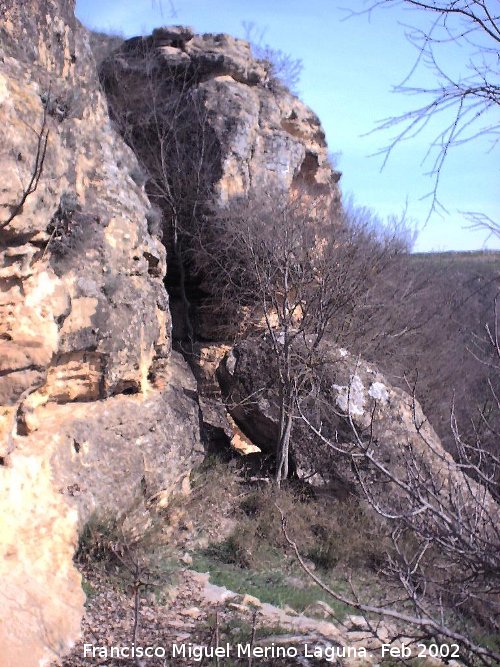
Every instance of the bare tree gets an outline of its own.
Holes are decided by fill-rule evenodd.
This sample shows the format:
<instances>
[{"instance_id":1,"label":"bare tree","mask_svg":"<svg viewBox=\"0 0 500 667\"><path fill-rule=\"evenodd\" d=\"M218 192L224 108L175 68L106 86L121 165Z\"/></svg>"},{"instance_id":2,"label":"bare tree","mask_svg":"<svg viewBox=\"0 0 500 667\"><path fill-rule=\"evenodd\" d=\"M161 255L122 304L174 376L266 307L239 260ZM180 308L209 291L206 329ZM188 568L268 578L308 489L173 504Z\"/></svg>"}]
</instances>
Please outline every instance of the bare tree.
<instances>
[{"instance_id":1,"label":"bare tree","mask_svg":"<svg viewBox=\"0 0 500 667\"><path fill-rule=\"evenodd\" d=\"M169 16L176 17L177 15L176 3L174 3L174 0L167 0L165 4L167 5L169 12ZM162 0L151 0L152 7L157 7L163 17L163 4Z\"/></svg>"},{"instance_id":2,"label":"bare tree","mask_svg":"<svg viewBox=\"0 0 500 667\"><path fill-rule=\"evenodd\" d=\"M162 534L162 522L160 516L153 511L147 513L139 502L115 516L109 515L98 516L94 514L83 527L75 557L81 566L93 569L98 565L117 576L130 595L133 612L130 643L134 650L141 645L141 601L146 594L156 592L169 580L171 572L165 565L165 543ZM132 663L137 667L141 667L145 662L135 655Z\"/></svg>"},{"instance_id":3,"label":"bare tree","mask_svg":"<svg viewBox=\"0 0 500 667\"><path fill-rule=\"evenodd\" d=\"M334 600L354 609L363 615L367 630L384 644L400 641L403 637L412 644L435 642L437 649L436 657L449 658L458 657L462 663L471 667L478 664L488 667L494 667L500 660L500 654L496 650L480 644L465 633L455 630L451 625L446 623L445 617L429 613L420 606L415 614L408 612L403 605L405 600L398 599L391 606L385 602L380 605L364 602L351 584L351 595L342 593L328 585L314 572L310 568L300 552L295 541L291 538L287 530L286 516L278 506L282 521L282 531L298 562L306 574L325 592ZM387 626L381 627L378 618L390 619L397 625L388 636ZM438 642L456 642L456 644L438 643ZM400 629L403 624L404 630Z\"/></svg>"},{"instance_id":4,"label":"bare tree","mask_svg":"<svg viewBox=\"0 0 500 667\"><path fill-rule=\"evenodd\" d=\"M355 407L356 382L351 381L346 396L346 404L340 412L327 384L318 382L313 411L307 412L303 403L298 408L303 420L322 444L351 466L361 494L375 512L386 520L390 531L393 548L383 572L403 589L403 597L387 607L370 608L355 596L354 605L360 610L395 618L404 610L409 627L404 634L415 639L457 640L462 649L460 657L465 664L496 665L500 657L498 651L482 643L475 634L474 626L493 633L499 633L500 601L500 530L498 501L500 488L500 459L485 445L492 435L498 438L500 409L498 375L500 357L499 336L499 313L496 309L494 327L486 327L483 344L488 343L494 350L493 379L487 380L492 399L482 410L472 439L463 437L453 411L451 417L451 427L456 441L457 461L453 461L434 440L413 395L411 437L385 443L386 433L379 419L380 406L374 398L367 421L358 416ZM473 620L472 626L458 631L453 615L457 612ZM338 428L343 421L347 428ZM478 362L483 360L478 351Z\"/></svg>"},{"instance_id":5,"label":"bare tree","mask_svg":"<svg viewBox=\"0 0 500 667\"><path fill-rule=\"evenodd\" d=\"M9 206L10 212L5 220L0 220L0 230L6 228L22 211L24 206L28 199L37 189L42 176L50 132L48 126L48 106L51 99L47 98L43 110L41 125L39 130L30 127L36 137L36 145L30 177L27 183L22 185L22 192L18 202Z\"/></svg>"},{"instance_id":6,"label":"bare tree","mask_svg":"<svg viewBox=\"0 0 500 667\"><path fill-rule=\"evenodd\" d=\"M485 324L483 336L474 335L469 351L478 364L484 367L487 372L483 381L486 386L485 394L486 398L477 407L475 419L471 419L471 427L465 435L463 432L463 427L456 415L456 407L454 403L451 412L451 429L456 447L458 460L463 470L486 487L497 501L500 502L500 451L499 447L500 435L500 294L497 294L493 307L494 317L492 323Z\"/></svg>"},{"instance_id":7,"label":"bare tree","mask_svg":"<svg viewBox=\"0 0 500 667\"><path fill-rule=\"evenodd\" d=\"M383 120L376 130L394 131L392 139L379 153L384 156L384 166L395 148L402 142L413 139L435 118L439 118L439 128L424 157L424 161L430 159L430 174L433 178L429 216L434 210L444 209L438 198L438 193L442 169L450 149L481 137L491 138L492 148L496 147L499 133L498 110L500 103L500 88L497 77L500 37L500 16L497 3L492 0L367 0L367 7L362 13L386 8L401 7L415 10L429 20L425 27L407 26L407 38L417 48L418 56L407 77L393 89L397 92L428 99L424 103L400 115ZM442 64L441 54L444 49L448 53L455 47L461 47L457 52L457 58L462 60L462 69L457 74L447 65ZM419 86L412 83L421 67L429 68L435 78L435 86Z\"/></svg>"},{"instance_id":8,"label":"bare tree","mask_svg":"<svg viewBox=\"0 0 500 667\"><path fill-rule=\"evenodd\" d=\"M495 237L500 239L500 222L494 220L489 216L483 213L470 211L464 211L463 214L470 223L469 228L484 231L488 234L487 239L491 237Z\"/></svg>"},{"instance_id":9,"label":"bare tree","mask_svg":"<svg viewBox=\"0 0 500 667\"><path fill-rule=\"evenodd\" d=\"M245 33L245 39L251 43L253 54L258 60L265 61L269 65L270 84L280 83L287 87L291 92L296 94L303 67L302 59L295 58L291 55L281 50L271 46L265 42L265 30L260 30L254 22L243 21L243 26Z\"/></svg>"},{"instance_id":10,"label":"bare tree","mask_svg":"<svg viewBox=\"0 0 500 667\"><path fill-rule=\"evenodd\" d=\"M246 312L250 321L245 328L247 334L252 328L265 331L272 352L273 370L276 375L279 415L278 435L276 445L276 480L278 484L289 475L290 446L294 422L298 419L297 406L308 393L311 373L317 362L317 351L325 335L341 336L361 298L398 248L394 240L382 243L373 230L353 220L337 220L331 215L326 202L299 196L292 198L277 191L266 197L251 196L243 201L234 201L208 218L201 232L195 254L202 275L213 295L211 305L239 322Z\"/></svg>"}]
</instances>

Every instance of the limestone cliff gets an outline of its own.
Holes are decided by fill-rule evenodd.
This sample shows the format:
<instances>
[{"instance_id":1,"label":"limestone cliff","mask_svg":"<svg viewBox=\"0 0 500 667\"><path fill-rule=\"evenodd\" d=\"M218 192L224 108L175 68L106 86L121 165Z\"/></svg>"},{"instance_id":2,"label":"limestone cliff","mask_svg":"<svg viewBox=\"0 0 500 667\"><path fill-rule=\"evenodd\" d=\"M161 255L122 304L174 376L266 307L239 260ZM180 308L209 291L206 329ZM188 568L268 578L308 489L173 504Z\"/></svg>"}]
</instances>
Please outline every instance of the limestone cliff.
<instances>
[{"instance_id":1,"label":"limestone cliff","mask_svg":"<svg viewBox=\"0 0 500 667\"><path fill-rule=\"evenodd\" d=\"M324 134L316 115L269 76L268 64L253 60L248 43L223 35L195 35L187 28L160 28L149 37L129 39L104 61L100 74L108 96L102 93L86 32L74 18L74 0L0 0L0 385L0 639L2 665L34 667L64 654L78 636L83 600L79 576L72 562L78 531L93 513L118 512L140 501L165 503L202 455L199 410L217 438L232 440L234 448L246 453L269 449L276 438L277 417L272 395L261 394L261 402L244 414L233 409L234 420L226 417L214 376L218 362L230 347L219 343L209 350L192 337L190 352L200 358L197 383L183 358L172 351L171 310L164 284L168 258L170 287L184 280L182 259L175 273L175 238L184 223L215 196L219 204L256 191L272 195L276 190L321 195L334 208L340 206L339 174L330 168ZM376 435L388 450L411 430L409 397L390 388L372 369L363 370L354 422L361 424L375 384L383 408ZM272 391L272 364L248 341L235 348L222 367L224 389L244 401L268 377L267 390ZM353 376L350 357L331 360L336 372L330 404L342 409ZM174 134L158 134L158 110L171 106ZM159 219L143 187L153 199L162 199L167 232L162 241ZM108 108L119 123L127 146L110 121ZM163 170L164 181L155 184L155 164ZM429 436L438 451L440 443L430 428ZM182 147L184 162L171 162ZM208 386L201 401L197 393ZM172 187L180 197L171 199Z\"/></svg>"},{"instance_id":2,"label":"limestone cliff","mask_svg":"<svg viewBox=\"0 0 500 667\"><path fill-rule=\"evenodd\" d=\"M296 187L308 189L316 194L323 193L339 203L341 193L336 185L340 176L329 164L325 137L318 116L283 86L269 78L269 63L253 59L249 42L223 34L195 35L189 27L157 28L151 36L129 39L102 64L101 73L112 111L121 116L125 110L129 127L139 123L144 130L155 114L155 105L166 104L175 87L178 91L188 88L191 102L202 117L206 132L211 132L219 150L211 170L213 185L222 202L235 195L247 194L252 190L268 192L277 187L287 192ZM149 151L159 146L161 137L155 136L148 143Z\"/></svg>"},{"instance_id":3,"label":"limestone cliff","mask_svg":"<svg viewBox=\"0 0 500 667\"><path fill-rule=\"evenodd\" d=\"M78 575L71 562L78 528L94 512L121 510L141 497L165 500L199 457L198 405L192 397L195 383L183 360L170 353L170 317L164 285L165 251L159 239L148 232L149 200L130 175L137 167L136 158L111 127L85 32L74 18L74 0L1 1L0 100L0 424L0 586L2 664L30 666L64 653L78 633L83 599Z\"/></svg>"},{"instance_id":4,"label":"limestone cliff","mask_svg":"<svg viewBox=\"0 0 500 667\"><path fill-rule=\"evenodd\" d=\"M33 0L25 3L3 0L0 65L0 478L2 579L0 639L5 663L29 665L61 655L77 636L83 597L71 559L80 526L95 512L120 511L140 498L165 502L201 454L196 384L185 362L171 351L171 318L164 280L167 256L134 152L116 135L108 115L108 104L118 103L117 96L103 97L85 31L74 18L74 0ZM156 66L165 67L175 84L189 75L190 93L214 144L208 189L222 200L257 189L304 189L339 202L338 177L328 166L325 138L316 115L284 89L272 88L266 64L253 60L247 43L222 35L194 36L189 29L158 29L151 38L129 40L113 58L113 74L127 96L133 122L146 98L139 82L144 81L144 43L152 47Z\"/></svg>"},{"instance_id":5,"label":"limestone cliff","mask_svg":"<svg viewBox=\"0 0 500 667\"><path fill-rule=\"evenodd\" d=\"M193 240L207 222L207 208L213 212L213 205L223 206L236 197L273 197L278 192L297 192L338 212L340 205L339 174L330 167L324 132L317 115L269 74L270 64L253 58L249 43L223 34L195 35L190 28L176 26L156 29L151 35L127 40L101 63L100 74L112 116L125 139L140 159L147 191L163 212L164 239L169 256L167 283L171 299L174 338L185 341L191 346L196 338L218 340L224 334L203 302L211 287L191 275L189 255L194 256Z\"/></svg>"}]
</instances>

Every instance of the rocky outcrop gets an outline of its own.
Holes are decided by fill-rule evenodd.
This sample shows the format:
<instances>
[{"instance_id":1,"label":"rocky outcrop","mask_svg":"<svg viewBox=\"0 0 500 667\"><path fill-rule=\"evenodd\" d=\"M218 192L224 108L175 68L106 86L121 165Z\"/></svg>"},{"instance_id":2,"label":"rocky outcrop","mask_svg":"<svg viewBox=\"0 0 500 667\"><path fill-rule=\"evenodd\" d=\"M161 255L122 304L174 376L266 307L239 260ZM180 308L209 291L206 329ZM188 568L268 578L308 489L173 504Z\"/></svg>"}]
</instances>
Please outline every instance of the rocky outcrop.
<instances>
[{"instance_id":1,"label":"rocky outcrop","mask_svg":"<svg viewBox=\"0 0 500 667\"><path fill-rule=\"evenodd\" d=\"M390 384L377 369L332 343L323 340L317 351L317 375L312 383L310 398L304 398L302 408L314 424L321 425L321 433L341 450L349 451L349 443L356 442L355 430L360 442L369 443L376 460L397 478L410 484L415 466L421 470L422 484L429 487L434 479L436 484L435 494L442 495L442 503L452 502L448 497L458 496L465 507L467 494L474 498L475 482L464 477L464 473L445 449L414 397ZM216 373L231 414L247 437L265 452L274 454L279 432L279 412L276 361L269 335L242 341L226 354ZM296 418L292 439L293 464L297 474L320 486L330 486L341 495L357 486L348 457L344 457L324 444L301 420ZM477 487L475 497L481 499L478 512L482 514L485 525L489 524L488 514L497 515L499 509L487 492ZM382 475L383 496L397 500L399 488ZM374 484L377 475L369 481Z\"/></svg>"},{"instance_id":2,"label":"rocky outcrop","mask_svg":"<svg viewBox=\"0 0 500 667\"><path fill-rule=\"evenodd\" d=\"M253 58L249 43L223 34L195 35L190 28L176 26L156 29L150 36L133 38L126 41L101 64L100 73L112 116L127 142L140 158L148 192L164 213L164 241L169 254L167 285L171 299L174 339L191 342L196 339L215 341L228 336L227 326L206 307L207 296L217 298L189 259L196 261L196 239L204 235L218 207L224 207L236 199L273 197L298 193L304 198L337 214L340 206L339 173L331 170L324 132L316 115L281 84L270 76L270 64Z\"/></svg>"},{"instance_id":3,"label":"rocky outcrop","mask_svg":"<svg viewBox=\"0 0 500 667\"><path fill-rule=\"evenodd\" d=\"M316 115L281 84L270 76L271 64L255 59L247 42L225 35L196 35L190 28L175 26L156 29L150 36L132 38L120 45L99 67L111 114L127 142L140 158L147 190L163 212L164 241L169 254L167 284L170 296L174 338L183 348L191 350L189 359L196 365L196 354L192 354L194 340L217 341L228 336L228 324L206 302L218 298L190 262L197 252L193 240L210 218L214 200L223 206L236 197L263 197L298 191L305 197L311 196L336 210L340 204L339 173L333 172L329 162L324 132ZM203 425L212 442L237 441L239 451L256 451L253 443L243 443L244 436L235 429L216 400L205 391L203 361L200 357L197 374L201 380Z\"/></svg>"},{"instance_id":4,"label":"rocky outcrop","mask_svg":"<svg viewBox=\"0 0 500 667\"><path fill-rule=\"evenodd\" d=\"M175 210L168 191L163 206L175 220L169 236L182 235L184 223L215 196L220 205L257 191L271 195L277 191L323 196L327 206L339 207L338 174L330 169L324 134L316 115L270 76L268 64L252 59L249 44L225 35L196 35L188 28L160 28L149 37L130 39L104 60L101 73L109 98L104 100L85 32L74 18L74 0L2 0L0 66L0 432L0 642L4 664L33 667L62 657L78 636L83 600L80 579L72 561L79 529L93 514L118 514L138 505L166 504L176 489L187 487L186 478L203 453L199 421L218 438L246 455L271 451L277 435L276 378L266 339L243 341L226 356L218 374L232 415L227 416L212 378L224 345L191 345L190 355L199 355L198 382L209 391L199 400L197 382L181 356L171 352L171 314L164 282L168 250L181 259L169 282L182 281L182 307L197 287L186 283L184 257L168 235L161 242L158 215L145 193L161 198L158 184L152 187L152 165L160 160L166 191L177 177L180 210ZM324 396L332 411L331 431L345 436L346 419L371 432L383 460L404 473L406 450L428 456L421 442L430 443L435 459L425 459L437 476L452 469L451 460L409 396L392 388L377 372L333 346L324 347ZM327 467L312 438L296 428L295 468L315 481L351 480L338 466ZM153 133L158 107L172 104L178 126L175 140ZM112 128L107 106L125 124L121 129L143 164ZM168 162L182 148L184 162Z\"/></svg>"},{"instance_id":5,"label":"rocky outcrop","mask_svg":"<svg viewBox=\"0 0 500 667\"><path fill-rule=\"evenodd\" d=\"M0 74L0 390L0 545L1 606L0 635L3 664L30 666L63 654L78 633L83 598L78 577L71 560L80 526L95 512L120 511L139 498L166 500L201 455L198 409L194 379L183 361L170 355L170 317L164 285L165 248L151 232L150 204L143 190L132 177L138 168L135 156L112 129L85 33L73 16L73 0L45 0L20 3L8 0L2 3Z\"/></svg>"},{"instance_id":6,"label":"rocky outcrop","mask_svg":"<svg viewBox=\"0 0 500 667\"><path fill-rule=\"evenodd\" d=\"M184 91L188 87L192 102L218 147L218 154L212 167L213 188L223 202L236 195L246 195L253 190L267 192L277 188L287 192L299 188L326 195L338 203L341 195L336 184L341 174L331 171L324 132L317 116L283 86L269 77L270 63L253 59L249 43L224 34L195 35L190 28L170 27L156 29L151 36L134 38L125 42L102 66L102 77L114 111L120 113L126 110L128 123L144 122L144 112L156 96L159 104L170 95L174 85Z\"/></svg>"}]
</instances>

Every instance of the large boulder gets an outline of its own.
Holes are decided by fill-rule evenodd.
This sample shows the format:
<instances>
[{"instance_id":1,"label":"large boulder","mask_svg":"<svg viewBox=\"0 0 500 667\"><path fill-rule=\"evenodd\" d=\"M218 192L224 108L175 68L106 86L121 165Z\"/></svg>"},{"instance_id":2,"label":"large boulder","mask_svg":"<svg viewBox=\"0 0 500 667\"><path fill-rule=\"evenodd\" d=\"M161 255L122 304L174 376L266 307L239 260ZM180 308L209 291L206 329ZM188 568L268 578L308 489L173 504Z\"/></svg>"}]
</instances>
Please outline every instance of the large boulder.
<instances>
[{"instance_id":1,"label":"large boulder","mask_svg":"<svg viewBox=\"0 0 500 667\"><path fill-rule=\"evenodd\" d=\"M342 490L355 489L356 485L349 457L340 455L340 451L361 451L367 445L378 463L403 482L409 482L415 465L419 468L423 479L436 480L436 487L445 499L451 488L459 494L475 486L474 481L465 477L460 467L445 450L414 396L391 385L375 367L325 339L318 347L307 394L300 401L302 412L322 435L335 446L330 448L301 418L296 410L291 444L292 462L297 474L318 485L335 485ZM217 376L229 411L242 430L262 451L273 454L278 440L280 416L277 363L270 336L266 334L240 342L227 353L217 370ZM400 489L384 475L374 475L369 484L381 481L384 495L397 501ZM491 511L497 513L498 508L486 492L481 492L485 507L491 506Z\"/></svg>"},{"instance_id":2,"label":"large boulder","mask_svg":"<svg viewBox=\"0 0 500 667\"><path fill-rule=\"evenodd\" d=\"M500 516L498 503L487 484L478 482L483 450L480 445L469 453L472 464L456 463L446 451L412 395L394 387L370 364L327 341L318 344L315 354L311 353L315 340L307 337L293 345L292 358L305 358L312 361L300 375L302 389L291 438L292 470L304 482L314 485L316 492L339 498L358 495L365 499L379 517L383 517L397 553L390 567L406 576L410 562L414 579L406 591L425 589L431 600L434 595L463 606L465 599L470 614L488 624L498 606L498 595L493 584L498 568L499 538L498 529ZM280 418L277 363L270 336L237 344L223 361L218 373L229 409L244 433L264 450L273 453L278 439ZM306 346L311 356L303 355Z\"/></svg>"}]
</instances>

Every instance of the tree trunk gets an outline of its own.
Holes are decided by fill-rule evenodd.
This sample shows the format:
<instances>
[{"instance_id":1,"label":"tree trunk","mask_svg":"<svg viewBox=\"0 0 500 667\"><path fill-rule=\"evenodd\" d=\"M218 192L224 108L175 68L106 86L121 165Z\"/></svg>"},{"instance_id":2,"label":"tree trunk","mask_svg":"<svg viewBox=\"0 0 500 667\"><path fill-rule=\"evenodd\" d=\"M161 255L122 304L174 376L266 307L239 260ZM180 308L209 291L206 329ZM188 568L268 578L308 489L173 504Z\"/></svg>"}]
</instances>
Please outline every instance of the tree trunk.
<instances>
[{"instance_id":1,"label":"tree trunk","mask_svg":"<svg viewBox=\"0 0 500 667\"><path fill-rule=\"evenodd\" d=\"M292 413L289 405L286 411L283 405L283 419L281 423L280 435L277 452L276 481L279 488L282 481L287 479L289 474L289 449L292 426Z\"/></svg>"}]
</instances>

